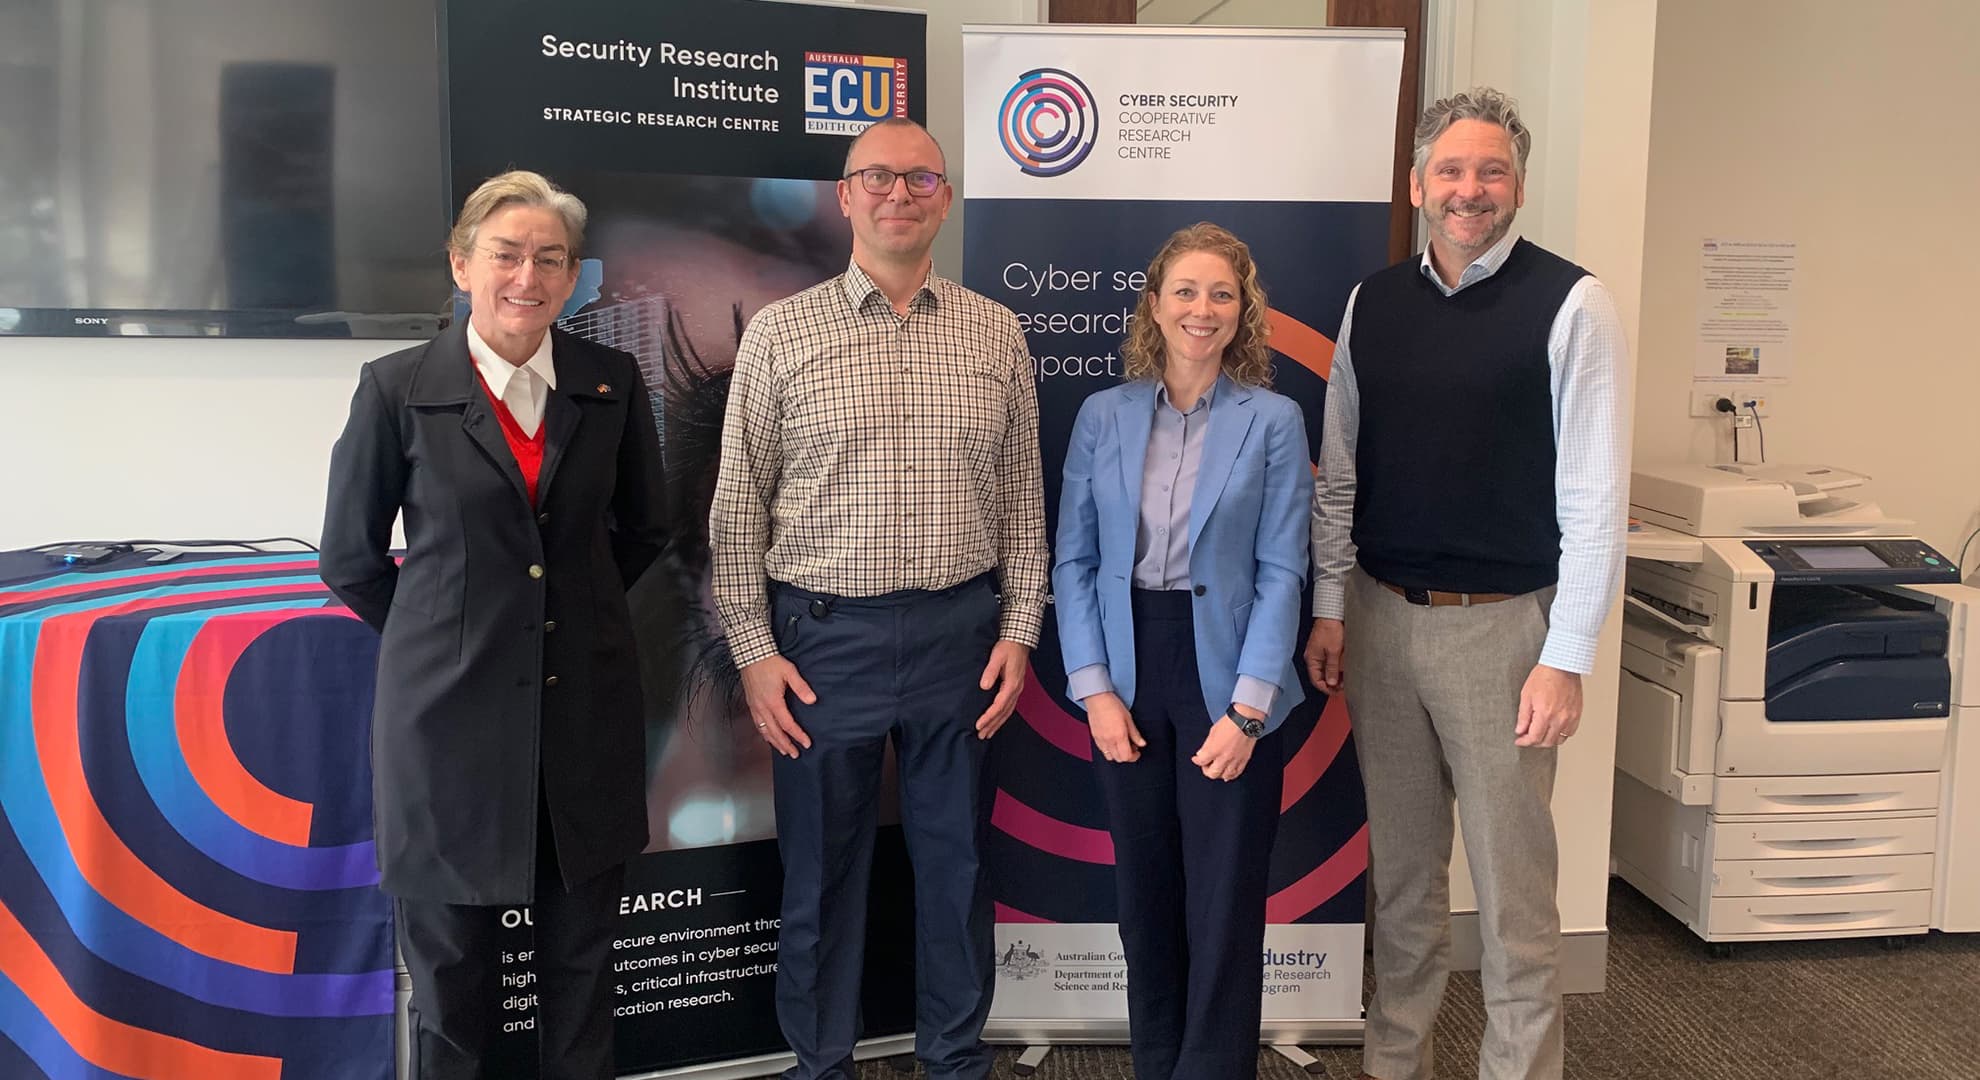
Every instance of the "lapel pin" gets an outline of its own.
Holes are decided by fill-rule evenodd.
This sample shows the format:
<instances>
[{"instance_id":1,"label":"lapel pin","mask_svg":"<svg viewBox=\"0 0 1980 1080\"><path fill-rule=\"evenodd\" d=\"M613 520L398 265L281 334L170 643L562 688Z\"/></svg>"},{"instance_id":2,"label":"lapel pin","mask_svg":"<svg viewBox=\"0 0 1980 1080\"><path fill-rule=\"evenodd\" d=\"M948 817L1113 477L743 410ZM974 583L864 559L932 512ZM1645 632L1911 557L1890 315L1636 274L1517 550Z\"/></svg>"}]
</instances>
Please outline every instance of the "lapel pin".
<instances>
[{"instance_id":1,"label":"lapel pin","mask_svg":"<svg viewBox=\"0 0 1980 1080\"><path fill-rule=\"evenodd\" d=\"M610 393L611 389L610 385L605 383L599 383L595 391L601 394Z\"/></svg>"}]
</instances>

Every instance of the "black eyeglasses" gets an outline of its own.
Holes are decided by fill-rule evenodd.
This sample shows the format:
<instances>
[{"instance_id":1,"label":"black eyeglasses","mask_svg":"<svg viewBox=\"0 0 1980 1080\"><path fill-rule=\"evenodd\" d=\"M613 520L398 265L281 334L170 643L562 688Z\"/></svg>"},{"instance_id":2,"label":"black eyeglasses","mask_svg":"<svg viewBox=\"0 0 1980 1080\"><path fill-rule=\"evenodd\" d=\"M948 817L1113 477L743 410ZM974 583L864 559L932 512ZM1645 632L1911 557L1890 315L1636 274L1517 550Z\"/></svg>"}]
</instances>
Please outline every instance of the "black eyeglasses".
<instances>
[{"instance_id":1,"label":"black eyeglasses","mask_svg":"<svg viewBox=\"0 0 1980 1080\"><path fill-rule=\"evenodd\" d=\"M898 179L904 179L909 193L917 197L926 197L935 194L946 177L942 173L926 170L913 170L902 172L880 167L868 167L847 172L843 178L849 180L856 176L860 178L863 189L871 194L884 195L891 193Z\"/></svg>"}]
</instances>

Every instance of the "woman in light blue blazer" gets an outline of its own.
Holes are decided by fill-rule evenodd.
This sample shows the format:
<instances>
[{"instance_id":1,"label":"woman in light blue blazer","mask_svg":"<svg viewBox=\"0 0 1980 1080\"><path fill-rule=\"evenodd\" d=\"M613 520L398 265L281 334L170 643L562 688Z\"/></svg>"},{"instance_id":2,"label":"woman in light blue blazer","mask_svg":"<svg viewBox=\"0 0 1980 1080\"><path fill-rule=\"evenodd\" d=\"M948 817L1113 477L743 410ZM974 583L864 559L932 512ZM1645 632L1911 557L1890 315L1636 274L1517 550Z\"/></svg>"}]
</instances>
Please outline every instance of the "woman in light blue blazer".
<instances>
[{"instance_id":1,"label":"woman in light blue blazer","mask_svg":"<svg viewBox=\"0 0 1980 1080\"><path fill-rule=\"evenodd\" d=\"M1306 571L1311 469L1303 416L1296 402L1272 392L1266 299L1247 245L1218 225L1202 223L1172 234L1153 260L1123 352L1130 380L1084 401L1066 457L1052 585L1070 696L1086 709L1115 849L1119 923L1128 967L1130 1042L1139 1080L1252 1077L1257 1067L1268 860L1280 808L1283 756L1275 731L1304 694L1294 667Z\"/></svg>"}]
</instances>

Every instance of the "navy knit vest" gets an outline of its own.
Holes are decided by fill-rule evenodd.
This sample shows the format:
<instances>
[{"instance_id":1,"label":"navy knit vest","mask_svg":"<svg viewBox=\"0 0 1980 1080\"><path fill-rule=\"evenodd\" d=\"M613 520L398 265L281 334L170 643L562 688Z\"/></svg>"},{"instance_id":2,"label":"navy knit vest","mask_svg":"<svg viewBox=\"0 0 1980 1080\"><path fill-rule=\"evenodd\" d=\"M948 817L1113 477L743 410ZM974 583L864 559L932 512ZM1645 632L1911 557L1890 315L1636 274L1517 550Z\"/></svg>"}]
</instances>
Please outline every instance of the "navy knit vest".
<instances>
[{"instance_id":1,"label":"navy knit vest","mask_svg":"<svg viewBox=\"0 0 1980 1080\"><path fill-rule=\"evenodd\" d=\"M1355 454L1357 481L1353 534L1360 566L1378 580L1405 587L1466 592L1525 593L1557 580L1560 536L1556 515L1554 430L1548 336L1565 298L1587 271L1521 239L1498 272L1447 297L1423 273L1416 257L1379 272L1362 283L1355 304L1348 346L1361 401Z\"/></svg>"}]
</instances>

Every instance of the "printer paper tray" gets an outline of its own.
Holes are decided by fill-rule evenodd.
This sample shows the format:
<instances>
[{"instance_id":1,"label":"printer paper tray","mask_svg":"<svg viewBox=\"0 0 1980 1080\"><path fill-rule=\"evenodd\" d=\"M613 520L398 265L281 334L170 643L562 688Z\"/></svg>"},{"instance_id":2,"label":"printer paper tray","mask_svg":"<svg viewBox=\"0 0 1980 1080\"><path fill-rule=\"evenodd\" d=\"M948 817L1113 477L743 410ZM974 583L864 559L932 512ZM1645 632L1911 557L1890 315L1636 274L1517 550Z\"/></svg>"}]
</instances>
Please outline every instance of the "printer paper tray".
<instances>
[{"instance_id":1,"label":"printer paper tray","mask_svg":"<svg viewBox=\"0 0 1980 1080\"><path fill-rule=\"evenodd\" d=\"M1731 822L1715 819L1709 825L1711 858L1715 863L1729 860L1853 858L1867 856L1929 854L1937 849L1937 815L1919 815L1883 815L1866 818L1851 818L1743 821Z\"/></svg>"},{"instance_id":2,"label":"printer paper tray","mask_svg":"<svg viewBox=\"0 0 1980 1080\"><path fill-rule=\"evenodd\" d=\"M1830 893L1857 893L1928 890L1933 886L1934 858L1931 854L1801 859L1723 860L1714 863L1711 888L1713 897L1799 895Z\"/></svg>"},{"instance_id":3,"label":"printer paper tray","mask_svg":"<svg viewBox=\"0 0 1980 1080\"><path fill-rule=\"evenodd\" d=\"M1778 939L1838 937L1924 930L1929 925L1932 893L1929 889L1916 891L1715 898L1710 901L1704 929L1709 940L1774 938Z\"/></svg>"},{"instance_id":4,"label":"printer paper tray","mask_svg":"<svg viewBox=\"0 0 1980 1080\"><path fill-rule=\"evenodd\" d=\"M1857 815L1890 811L1933 810L1939 805L1940 776L1939 772L1862 775L1765 777L1718 777L1712 811L1717 815L1846 814Z\"/></svg>"}]
</instances>

